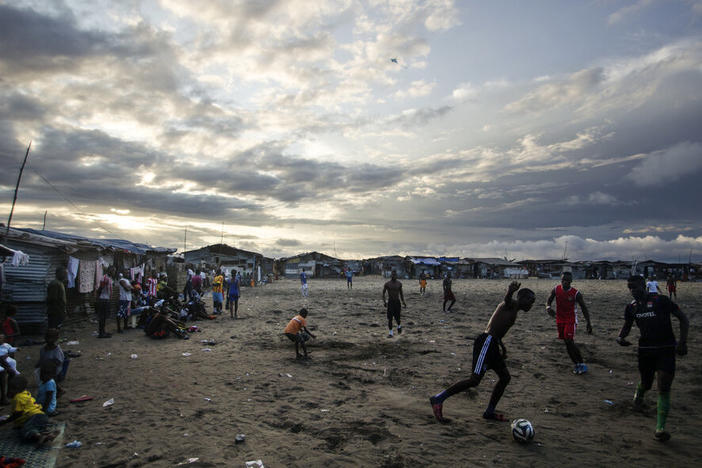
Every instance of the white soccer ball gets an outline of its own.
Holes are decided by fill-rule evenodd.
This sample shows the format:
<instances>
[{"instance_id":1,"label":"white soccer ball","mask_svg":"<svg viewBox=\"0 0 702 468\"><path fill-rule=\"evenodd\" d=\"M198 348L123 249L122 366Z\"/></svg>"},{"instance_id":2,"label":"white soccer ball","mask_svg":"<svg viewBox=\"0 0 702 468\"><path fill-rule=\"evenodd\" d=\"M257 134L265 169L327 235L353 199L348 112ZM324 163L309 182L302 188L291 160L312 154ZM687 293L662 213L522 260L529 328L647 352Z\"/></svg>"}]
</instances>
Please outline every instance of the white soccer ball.
<instances>
[{"instance_id":1,"label":"white soccer ball","mask_svg":"<svg viewBox=\"0 0 702 468\"><path fill-rule=\"evenodd\" d=\"M523 443L527 443L533 439L535 434L534 428L530 421L520 418L512 421L511 426L511 430L513 438L518 442Z\"/></svg>"}]
</instances>

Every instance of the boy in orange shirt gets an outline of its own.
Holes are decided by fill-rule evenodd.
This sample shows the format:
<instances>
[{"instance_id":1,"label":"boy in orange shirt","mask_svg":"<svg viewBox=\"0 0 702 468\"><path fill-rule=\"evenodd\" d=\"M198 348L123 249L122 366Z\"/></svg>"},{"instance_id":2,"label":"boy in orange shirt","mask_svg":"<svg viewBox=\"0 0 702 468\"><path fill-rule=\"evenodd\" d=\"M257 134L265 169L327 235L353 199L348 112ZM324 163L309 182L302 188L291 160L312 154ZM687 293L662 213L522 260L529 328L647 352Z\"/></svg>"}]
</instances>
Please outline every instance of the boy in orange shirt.
<instances>
[{"instance_id":1,"label":"boy in orange shirt","mask_svg":"<svg viewBox=\"0 0 702 468\"><path fill-rule=\"evenodd\" d=\"M305 343L307 341L311 338L316 338L306 327L306 318L309 312L304 308L302 308L297 316L290 320L284 331L284 333L289 339L295 343L296 358L299 359L303 358L308 360L308 355ZM304 356L299 353L299 347L301 344L304 354Z\"/></svg>"}]
</instances>

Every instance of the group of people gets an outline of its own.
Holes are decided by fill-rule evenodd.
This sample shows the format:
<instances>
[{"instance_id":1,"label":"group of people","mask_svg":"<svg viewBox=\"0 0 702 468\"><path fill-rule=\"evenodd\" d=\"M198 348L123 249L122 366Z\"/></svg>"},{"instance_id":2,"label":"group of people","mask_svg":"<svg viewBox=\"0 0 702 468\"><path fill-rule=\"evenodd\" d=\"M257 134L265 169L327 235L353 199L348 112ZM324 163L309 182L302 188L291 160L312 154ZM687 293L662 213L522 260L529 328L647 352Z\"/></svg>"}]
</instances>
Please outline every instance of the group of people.
<instances>
[{"instance_id":1,"label":"group of people","mask_svg":"<svg viewBox=\"0 0 702 468\"><path fill-rule=\"evenodd\" d=\"M665 441L670 440L670 433L664 429L670 408L670 393L675 371L676 355L687 355L687 341L689 322L686 316L670 298L651 290L642 276L634 275L628 279L627 286L634 300L625 308L625 322L616 339L617 343L623 346L632 345L626 340L635 322L640 331L638 350L638 367L641 376L632 401L636 409L643 405L645 393L651 389L656 375L658 395L656 428L653 435L656 440ZM484 332L475 339L473 349L472 373L469 378L458 382L429 398L435 418L442 423L449 422L443 415L443 406L446 399L458 393L478 385L487 370L492 368L500 378L494 388L483 417L487 419L506 421L505 416L495 411L496 407L511 377L507 369L505 360L507 352L502 340L509 329L515 322L518 311L529 312L535 301L535 293L529 289L520 289L520 283L512 282L503 301L499 304L492 315ZM549 315L556 318L558 337L564 341L568 355L575 364L574 373L580 375L588 371L581 354L574 342L575 331L577 327L577 306L580 306L587 323L587 332L592 333L590 316L581 293L571 286L572 274L564 271L561 278L561 283L552 290L547 300L546 309ZM679 340L676 341L672 326L671 316L679 320ZM556 310L552 310L552 301L556 299ZM517 300L511 297L517 291Z\"/></svg>"},{"instance_id":2,"label":"group of people","mask_svg":"<svg viewBox=\"0 0 702 468\"><path fill-rule=\"evenodd\" d=\"M625 308L625 322L615 342L623 346L632 345L626 340L635 322L639 329L638 364L640 379L633 398L633 405L638 408L643 404L645 393L651 389L656 375L658 395L656 427L654 433L655 439L663 442L671 438L665 426L670 407L670 392L675 371L676 354L682 356L687 355L688 318L671 299L653 290L642 276L632 275L626 284L634 300ZM485 419L503 421L508 419L497 411L497 406L511 378L505 361L507 354L503 339L516 320L519 311L528 312L536 302L536 294L530 289L521 287L520 282L512 281L503 299L498 305L490 318L484 331L474 339L471 373L469 377L454 384L429 398L434 416L441 423L450 422L443 414L443 405L449 397L479 385L488 369L494 370L499 379L495 385L483 415ZM577 375L586 374L589 370L575 341L579 309L585 318L587 334L592 334L591 316L582 293L572 286L573 273L563 272L560 282L551 291L546 301L546 312L556 320L558 338L564 342L567 354L573 363L573 373ZM397 325L397 334L402 334L401 311L406 305L401 284L394 269L389 280L384 284L382 295L387 314L389 337L393 337L393 323ZM306 359L308 355L305 343L314 336L307 328L308 311L304 307L286 326L284 333L295 345L297 359ZM449 273L444 280L444 310L449 311L455 300ZM672 327L671 316L679 320L679 338L677 342ZM426 277L420 279L420 294L425 293ZM306 279L303 271L301 275L304 296Z\"/></svg>"},{"instance_id":3,"label":"group of people","mask_svg":"<svg viewBox=\"0 0 702 468\"><path fill-rule=\"evenodd\" d=\"M29 382L26 376L19 371L15 354L21 350L7 342L8 338L0 333L0 405L11 404L11 414L7 419L0 420L0 424L13 423L22 439L35 442L39 445L49 442L56 437L57 432L52 430L49 418L57 415L57 398L64 392L59 383L65 379L70 359L65 356L58 343L59 333L58 328L50 328L46 330L44 345L40 348L38 358L34 366L33 372L37 380L38 388L34 397L29 390Z\"/></svg>"}]
</instances>

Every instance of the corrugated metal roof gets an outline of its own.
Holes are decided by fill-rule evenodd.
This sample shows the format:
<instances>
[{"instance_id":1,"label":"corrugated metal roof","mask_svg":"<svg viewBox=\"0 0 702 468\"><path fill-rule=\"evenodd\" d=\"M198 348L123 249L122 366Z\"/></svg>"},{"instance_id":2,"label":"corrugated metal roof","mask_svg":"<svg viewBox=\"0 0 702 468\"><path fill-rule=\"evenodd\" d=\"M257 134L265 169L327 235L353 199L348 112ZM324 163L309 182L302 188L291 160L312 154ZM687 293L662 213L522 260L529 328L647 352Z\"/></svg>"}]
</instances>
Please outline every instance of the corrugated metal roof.
<instances>
[{"instance_id":1,"label":"corrugated metal roof","mask_svg":"<svg viewBox=\"0 0 702 468\"><path fill-rule=\"evenodd\" d=\"M154 247L144 244L131 242L131 241L119 239L106 239L88 238L71 234L42 230L36 230L28 228L18 228L14 230L35 234L53 239L57 239L78 244L79 246L124 251L140 255L144 255L151 252L156 253L171 253L176 252L177 248Z\"/></svg>"}]
</instances>

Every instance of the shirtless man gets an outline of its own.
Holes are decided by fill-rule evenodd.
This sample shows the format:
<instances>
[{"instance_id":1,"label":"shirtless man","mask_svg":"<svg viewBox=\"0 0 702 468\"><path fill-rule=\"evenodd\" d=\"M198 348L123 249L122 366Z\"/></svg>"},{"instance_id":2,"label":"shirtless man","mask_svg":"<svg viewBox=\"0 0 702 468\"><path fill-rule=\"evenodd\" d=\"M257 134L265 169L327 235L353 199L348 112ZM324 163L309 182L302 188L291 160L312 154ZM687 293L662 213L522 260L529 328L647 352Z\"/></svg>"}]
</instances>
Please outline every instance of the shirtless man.
<instances>
[{"instance_id":1,"label":"shirtless man","mask_svg":"<svg viewBox=\"0 0 702 468\"><path fill-rule=\"evenodd\" d=\"M450 271L446 273L446 277L443 281L443 290L444 294L443 311L446 312L451 312L451 308L452 308L456 301L455 295L452 291L452 286L451 273ZM447 310L446 306L447 302L451 301Z\"/></svg>"},{"instance_id":2,"label":"shirtless man","mask_svg":"<svg viewBox=\"0 0 702 468\"><path fill-rule=\"evenodd\" d=\"M392 270L391 276L391 280L385 283L383 290L383 299L384 305L387 309L387 315L389 331L388 338L393 337L393 317L397 323L397 333L402 334L401 317L401 310L400 301L403 307L407 307L403 296L402 285L397 279L397 274L395 270ZM388 294L388 300L385 299L386 290Z\"/></svg>"},{"instance_id":3,"label":"shirtless man","mask_svg":"<svg viewBox=\"0 0 702 468\"><path fill-rule=\"evenodd\" d=\"M503 337L515 322L519 310L529 311L534 303L535 295L533 291L526 288L519 290L521 284L513 281L509 286L503 302L499 304L490 319L484 333L480 334L474 341L473 354L473 367L471 377L454 384L447 389L431 397L430 401L434 415L439 422L446 423L450 421L443 417L442 410L444 401L451 396L479 385L487 369L493 369L499 377L493 391L487 408L483 414L483 418L493 420L506 421L505 416L496 412L496 407L503 393L511 378L505 363L506 349L502 341ZM513 300L512 296L518 289L517 300ZM502 351L498 350L498 344Z\"/></svg>"}]
</instances>

